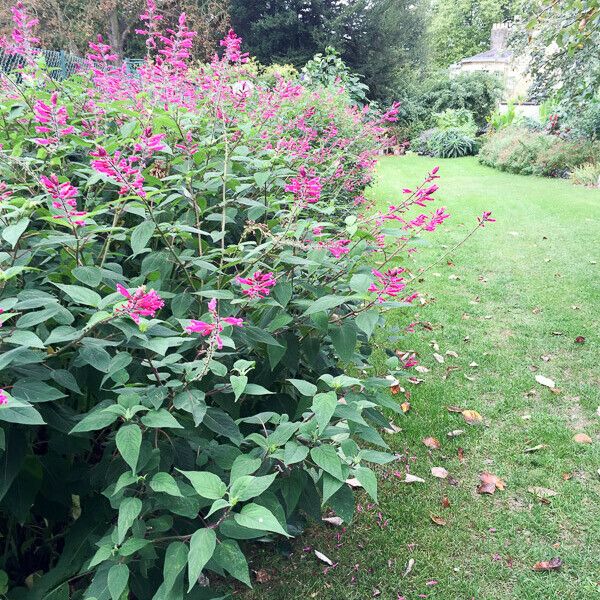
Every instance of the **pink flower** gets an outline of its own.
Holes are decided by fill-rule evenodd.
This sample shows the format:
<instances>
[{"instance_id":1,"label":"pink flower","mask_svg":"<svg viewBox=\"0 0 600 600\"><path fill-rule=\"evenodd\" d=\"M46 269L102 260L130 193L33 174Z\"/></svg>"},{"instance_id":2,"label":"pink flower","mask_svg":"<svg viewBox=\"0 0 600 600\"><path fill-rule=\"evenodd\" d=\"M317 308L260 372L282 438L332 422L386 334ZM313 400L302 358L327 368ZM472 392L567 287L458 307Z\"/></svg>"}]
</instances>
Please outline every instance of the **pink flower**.
<instances>
[{"instance_id":1,"label":"pink flower","mask_svg":"<svg viewBox=\"0 0 600 600\"><path fill-rule=\"evenodd\" d=\"M412 355L408 355L408 357L403 360L403 367L404 369L408 369L414 367L418 365L418 362L415 354L410 354Z\"/></svg>"},{"instance_id":2,"label":"pink flower","mask_svg":"<svg viewBox=\"0 0 600 600\"><path fill-rule=\"evenodd\" d=\"M73 228L85 225L84 217L87 216L87 212L77 210L77 203L75 199L78 194L78 189L68 181L60 183L56 174L51 174L49 178L43 175L39 178L41 183L53 199L52 206L62 212L52 217L56 219L66 219Z\"/></svg>"},{"instance_id":3,"label":"pink flower","mask_svg":"<svg viewBox=\"0 0 600 600\"><path fill-rule=\"evenodd\" d=\"M239 318L231 317L222 318L218 315L216 299L211 299L208 304L208 309L213 321L212 323L198 320L191 320L190 324L184 329L189 333L198 333L202 336L207 337L214 335L214 342L219 350L223 348L223 341L220 335L224 328L223 322L233 327L243 327L243 320Z\"/></svg>"},{"instance_id":4,"label":"pink flower","mask_svg":"<svg viewBox=\"0 0 600 600\"><path fill-rule=\"evenodd\" d=\"M220 41L220 46L225 48L224 58L229 61L235 63L244 63L248 62L249 53L241 53L242 38L238 37L232 29L230 29L226 37Z\"/></svg>"},{"instance_id":5,"label":"pink flower","mask_svg":"<svg viewBox=\"0 0 600 600\"><path fill-rule=\"evenodd\" d=\"M325 242L319 242L319 245L326 247L329 251L335 258L339 258L343 255L348 254L350 250L349 245L351 240L345 239L340 240L335 240L331 242L323 243Z\"/></svg>"},{"instance_id":6,"label":"pink flower","mask_svg":"<svg viewBox=\"0 0 600 600\"><path fill-rule=\"evenodd\" d=\"M250 298L264 298L270 294L270 290L269 288L276 285L276 281L273 272L263 273L259 270L248 278L236 277L236 281L242 285L249 286L243 290L243 293Z\"/></svg>"},{"instance_id":7,"label":"pink flower","mask_svg":"<svg viewBox=\"0 0 600 600\"><path fill-rule=\"evenodd\" d=\"M394 297L398 296L405 288L406 284L403 277L398 276L405 271L401 268L394 268L382 273L376 269L372 269L372 274L376 277L378 281L372 283L368 289L369 291L377 294L378 302L384 302L385 296Z\"/></svg>"},{"instance_id":8,"label":"pink flower","mask_svg":"<svg viewBox=\"0 0 600 600\"><path fill-rule=\"evenodd\" d=\"M8 187L6 183L0 181L0 202L2 202L8 200L13 194L12 190L8 189Z\"/></svg>"},{"instance_id":9,"label":"pink flower","mask_svg":"<svg viewBox=\"0 0 600 600\"><path fill-rule=\"evenodd\" d=\"M2 389L0 389L0 406L4 406L4 405L8 404L8 398L4 390Z\"/></svg>"},{"instance_id":10,"label":"pink flower","mask_svg":"<svg viewBox=\"0 0 600 600\"><path fill-rule=\"evenodd\" d=\"M312 230L313 235L317 236L322 234L324 227L322 226L314 226Z\"/></svg>"},{"instance_id":11,"label":"pink flower","mask_svg":"<svg viewBox=\"0 0 600 600\"><path fill-rule=\"evenodd\" d=\"M486 222L496 222L496 219L491 218L491 211L484 211L481 217L478 217L478 221L481 227L484 227Z\"/></svg>"},{"instance_id":12,"label":"pink flower","mask_svg":"<svg viewBox=\"0 0 600 600\"><path fill-rule=\"evenodd\" d=\"M159 134L153 134L152 127L148 127L143 130L139 143L138 141L134 146L134 151L147 156L149 156L166 148L166 146L162 141L167 135L163 133Z\"/></svg>"},{"instance_id":13,"label":"pink flower","mask_svg":"<svg viewBox=\"0 0 600 600\"><path fill-rule=\"evenodd\" d=\"M298 176L292 179L290 183L285 186L285 191L293 193L298 201L302 203L314 204L320 199L322 188L320 177L311 177L309 176L305 167L301 167L298 172Z\"/></svg>"},{"instance_id":14,"label":"pink flower","mask_svg":"<svg viewBox=\"0 0 600 600\"><path fill-rule=\"evenodd\" d=\"M139 168L133 166L140 161L140 156L134 156L124 157L118 149L112 157L108 153L101 145L96 150L89 154L97 159L92 160L90 164L97 171L115 180L121 187L119 191L119 195L125 195L129 193L133 193L143 197L147 196L143 188L144 179Z\"/></svg>"},{"instance_id":15,"label":"pink flower","mask_svg":"<svg viewBox=\"0 0 600 600\"><path fill-rule=\"evenodd\" d=\"M157 311L161 309L164 305L164 301L160 297L153 289L147 292L145 286L140 286L132 293L123 286L117 283L116 290L128 300L125 304L115 310L116 313L130 316L136 324L140 324L140 317L145 316L154 317Z\"/></svg>"},{"instance_id":16,"label":"pink flower","mask_svg":"<svg viewBox=\"0 0 600 600\"><path fill-rule=\"evenodd\" d=\"M33 106L33 112L39 124L42 124L35 127L37 133L47 134L46 138L34 138L34 141L40 145L48 145L57 143L61 137L74 132L74 126L67 126L68 114L65 106L58 106L58 92L53 92L50 99L50 106L41 100L36 100Z\"/></svg>"}]
</instances>

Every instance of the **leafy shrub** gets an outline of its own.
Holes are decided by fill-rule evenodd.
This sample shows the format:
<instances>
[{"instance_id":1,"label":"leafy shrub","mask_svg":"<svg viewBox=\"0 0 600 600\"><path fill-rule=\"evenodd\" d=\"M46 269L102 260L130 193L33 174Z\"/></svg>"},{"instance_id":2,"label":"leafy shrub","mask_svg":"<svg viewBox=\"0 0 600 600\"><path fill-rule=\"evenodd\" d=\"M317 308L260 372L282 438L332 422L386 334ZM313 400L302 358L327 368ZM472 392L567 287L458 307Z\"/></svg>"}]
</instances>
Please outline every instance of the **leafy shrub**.
<instances>
[{"instance_id":1,"label":"leafy shrub","mask_svg":"<svg viewBox=\"0 0 600 600\"><path fill-rule=\"evenodd\" d=\"M567 107L565 110L566 114L564 118L564 127L569 128L575 136L583 137L592 140L600 140L600 99L591 100L581 107Z\"/></svg>"},{"instance_id":2,"label":"leafy shrub","mask_svg":"<svg viewBox=\"0 0 600 600\"><path fill-rule=\"evenodd\" d=\"M465 109L447 109L441 113L434 115L437 128L445 130L446 129L458 129L462 131L468 136L475 137L477 130L477 125L476 125L471 112Z\"/></svg>"},{"instance_id":3,"label":"leafy shrub","mask_svg":"<svg viewBox=\"0 0 600 600\"><path fill-rule=\"evenodd\" d=\"M300 533L303 513L319 518L322 505L330 506L345 522L352 519L354 500L347 478L356 478L373 499L377 498L376 475L369 465L393 461L378 430L389 423L380 409L402 412L389 394L389 378L402 377L416 362L413 356L390 356L386 373L373 372L369 340L389 309L408 306L418 295L413 279L388 263L406 255L420 233L432 231L448 217L443 208L425 214L422 207L433 201L435 172L384 214L359 214L386 122L395 120L396 108L382 115L357 108L343 90L308 89L286 80L265 88L245 67L239 39L232 31L223 42L224 56L190 72L186 62L193 36L181 16L177 31L158 32L153 3L149 2L144 23L149 45L160 53L129 76L103 42L92 43L88 69L57 86L33 51L34 24L17 5L14 40L8 51L21 53L26 68L1 79L0 194L3 224L1 258L0 452L3 466L0 494L4 554L0 576L14 598L84 597L100 600L205 597L213 593L196 585L206 574L236 578L250 586L245 544Z\"/></svg>"},{"instance_id":4,"label":"leafy shrub","mask_svg":"<svg viewBox=\"0 0 600 600\"><path fill-rule=\"evenodd\" d=\"M566 177L574 168L591 160L597 155L597 149L592 143L581 140L576 141L566 140L559 137L542 132L537 132L519 127L509 127L487 136L479 153L479 158L482 163L505 171L529 175L537 175L553 177Z\"/></svg>"},{"instance_id":5,"label":"leafy shrub","mask_svg":"<svg viewBox=\"0 0 600 600\"><path fill-rule=\"evenodd\" d=\"M325 50L324 54L318 53L303 67L301 75L302 80L305 85L313 85L328 87L339 86L343 87L354 101L365 102L368 88L361 80L359 75L352 73L341 58L339 53L332 47L328 46Z\"/></svg>"},{"instance_id":6,"label":"leafy shrub","mask_svg":"<svg viewBox=\"0 0 600 600\"><path fill-rule=\"evenodd\" d=\"M460 128L450 128L448 129L438 129L429 137L426 144L428 152L433 156L444 158L453 158L472 155L476 154L478 149L478 141Z\"/></svg>"},{"instance_id":7,"label":"leafy shrub","mask_svg":"<svg viewBox=\"0 0 600 600\"><path fill-rule=\"evenodd\" d=\"M600 164L596 163L587 163L573 169L571 176L572 182L579 185L584 185L590 187L600 187Z\"/></svg>"},{"instance_id":8,"label":"leafy shrub","mask_svg":"<svg viewBox=\"0 0 600 600\"><path fill-rule=\"evenodd\" d=\"M487 120L489 128L493 131L498 131L512 125L516 119L516 110L513 102L508 102L506 111L502 112L498 109L493 110Z\"/></svg>"}]
</instances>

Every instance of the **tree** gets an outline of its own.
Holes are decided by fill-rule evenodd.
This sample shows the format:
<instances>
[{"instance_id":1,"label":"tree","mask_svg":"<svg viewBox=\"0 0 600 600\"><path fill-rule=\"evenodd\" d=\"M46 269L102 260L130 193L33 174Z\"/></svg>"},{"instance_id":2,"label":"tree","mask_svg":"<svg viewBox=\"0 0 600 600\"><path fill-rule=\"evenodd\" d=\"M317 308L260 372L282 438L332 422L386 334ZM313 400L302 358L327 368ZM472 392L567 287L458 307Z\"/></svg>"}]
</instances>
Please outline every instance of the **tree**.
<instances>
[{"instance_id":1,"label":"tree","mask_svg":"<svg viewBox=\"0 0 600 600\"><path fill-rule=\"evenodd\" d=\"M516 2L512 0L455 0L451 1L435 0L432 6L431 20L428 32L428 38L431 49L431 59L434 65L441 67L446 67L462 59L476 54L489 48L490 36L492 24L512 18L516 10Z\"/></svg>"}]
</instances>

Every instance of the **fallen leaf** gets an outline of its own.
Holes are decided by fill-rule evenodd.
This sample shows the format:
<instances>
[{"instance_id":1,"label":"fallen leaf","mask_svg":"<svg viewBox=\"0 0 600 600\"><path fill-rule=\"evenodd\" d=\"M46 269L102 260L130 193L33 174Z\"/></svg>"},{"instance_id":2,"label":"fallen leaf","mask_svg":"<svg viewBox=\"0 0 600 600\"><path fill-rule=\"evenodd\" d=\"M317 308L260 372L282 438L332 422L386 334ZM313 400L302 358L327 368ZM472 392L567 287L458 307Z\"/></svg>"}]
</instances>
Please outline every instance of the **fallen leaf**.
<instances>
[{"instance_id":1,"label":"fallen leaf","mask_svg":"<svg viewBox=\"0 0 600 600\"><path fill-rule=\"evenodd\" d=\"M479 412L472 410L462 410L462 414L466 422L471 425L482 422L483 418Z\"/></svg>"},{"instance_id":2,"label":"fallen leaf","mask_svg":"<svg viewBox=\"0 0 600 600\"><path fill-rule=\"evenodd\" d=\"M409 382L415 385L419 385L419 384L423 383L424 380L419 378L413 377L411 377L407 379Z\"/></svg>"},{"instance_id":3,"label":"fallen leaf","mask_svg":"<svg viewBox=\"0 0 600 600\"><path fill-rule=\"evenodd\" d=\"M559 557L555 557L547 561L539 561L533 566L533 570L538 572L545 571L551 571L560 569L562 565L562 561Z\"/></svg>"},{"instance_id":4,"label":"fallen leaf","mask_svg":"<svg viewBox=\"0 0 600 600\"><path fill-rule=\"evenodd\" d=\"M481 482L476 491L481 494L494 494L496 489L503 490L505 489L505 483L502 479L491 473L487 472L483 472L479 475Z\"/></svg>"},{"instance_id":5,"label":"fallen leaf","mask_svg":"<svg viewBox=\"0 0 600 600\"><path fill-rule=\"evenodd\" d=\"M583 336L577 336L574 341L576 343L582 344L584 343L586 338Z\"/></svg>"},{"instance_id":6,"label":"fallen leaf","mask_svg":"<svg viewBox=\"0 0 600 600\"><path fill-rule=\"evenodd\" d=\"M412 558L408 560L407 566L403 575L403 577L405 577L411 572L413 568L415 563L415 559Z\"/></svg>"},{"instance_id":7,"label":"fallen leaf","mask_svg":"<svg viewBox=\"0 0 600 600\"><path fill-rule=\"evenodd\" d=\"M436 438L432 437L427 437L422 440L422 443L427 447L431 449L436 449L436 450L441 448L441 443Z\"/></svg>"},{"instance_id":8,"label":"fallen leaf","mask_svg":"<svg viewBox=\"0 0 600 600\"><path fill-rule=\"evenodd\" d=\"M390 390L393 395L396 395L400 393L404 389L399 385L392 385L391 387L390 385Z\"/></svg>"},{"instance_id":9,"label":"fallen leaf","mask_svg":"<svg viewBox=\"0 0 600 600\"><path fill-rule=\"evenodd\" d=\"M549 362L551 360L551 356L549 355L542 355L541 358L544 362Z\"/></svg>"},{"instance_id":10,"label":"fallen leaf","mask_svg":"<svg viewBox=\"0 0 600 600\"><path fill-rule=\"evenodd\" d=\"M400 406L401 409L403 413L407 413L410 410L411 406L409 402L403 402Z\"/></svg>"},{"instance_id":11,"label":"fallen leaf","mask_svg":"<svg viewBox=\"0 0 600 600\"><path fill-rule=\"evenodd\" d=\"M447 525L447 520L442 517L432 514L430 514L430 518L432 522L436 524L436 525L443 526Z\"/></svg>"},{"instance_id":12,"label":"fallen leaf","mask_svg":"<svg viewBox=\"0 0 600 600\"><path fill-rule=\"evenodd\" d=\"M417 483L417 482L421 483L425 483L425 480L417 476L407 473L405 476L404 482L407 483Z\"/></svg>"},{"instance_id":13,"label":"fallen leaf","mask_svg":"<svg viewBox=\"0 0 600 600\"><path fill-rule=\"evenodd\" d=\"M598 406L596 410L596 414L600 417L600 406Z\"/></svg>"},{"instance_id":14,"label":"fallen leaf","mask_svg":"<svg viewBox=\"0 0 600 600\"><path fill-rule=\"evenodd\" d=\"M520 417L522 418L520 419L525 420L531 420L531 415L527 414Z\"/></svg>"},{"instance_id":15,"label":"fallen leaf","mask_svg":"<svg viewBox=\"0 0 600 600\"><path fill-rule=\"evenodd\" d=\"M451 413L462 413L465 409L462 408L457 406L451 405L449 406L447 406L447 411Z\"/></svg>"},{"instance_id":16,"label":"fallen leaf","mask_svg":"<svg viewBox=\"0 0 600 600\"><path fill-rule=\"evenodd\" d=\"M472 382L475 381L475 377L467 375L468 374L463 373L463 375L467 380Z\"/></svg>"},{"instance_id":17,"label":"fallen leaf","mask_svg":"<svg viewBox=\"0 0 600 600\"><path fill-rule=\"evenodd\" d=\"M567 472L566 472L562 474L562 479L566 481L570 480L572 478L572 474Z\"/></svg>"},{"instance_id":18,"label":"fallen leaf","mask_svg":"<svg viewBox=\"0 0 600 600\"><path fill-rule=\"evenodd\" d=\"M556 386L554 381L542 375L537 375L536 374L535 379L539 384L549 388L555 388Z\"/></svg>"},{"instance_id":19,"label":"fallen leaf","mask_svg":"<svg viewBox=\"0 0 600 600\"><path fill-rule=\"evenodd\" d=\"M552 335L557 336L562 336L563 334L563 332L557 331L553 331L552 333L551 331Z\"/></svg>"},{"instance_id":20,"label":"fallen leaf","mask_svg":"<svg viewBox=\"0 0 600 600\"><path fill-rule=\"evenodd\" d=\"M471 362L469 365L469 367L476 368L479 366L478 363L475 362Z\"/></svg>"},{"instance_id":21,"label":"fallen leaf","mask_svg":"<svg viewBox=\"0 0 600 600\"><path fill-rule=\"evenodd\" d=\"M453 358L458 358L459 356L457 352L451 350L449 350L444 353L448 356L455 357Z\"/></svg>"},{"instance_id":22,"label":"fallen leaf","mask_svg":"<svg viewBox=\"0 0 600 600\"><path fill-rule=\"evenodd\" d=\"M388 427L383 429L384 432L389 434L393 434L398 433L402 431L402 429L392 422L390 422Z\"/></svg>"},{"instance_id":23,"label":"fallen leaf","mask_svg":"<svg viewBox=\"0 0 600 600\"><path fill-rule=\"evenodd\" d=\"M524 449L524 453L529 453L538 451L546 448L549 446L546 444L540 444L535 446Z\"/></svg>"},{"instance_id":24,"label":"fallen leaf","mask_svg":"<svg viewBox=\"0 0 600 600\"><path fill-rule=\"evenodd\" d=\"M535 365L529 365L529 367L528 367L531 372L535 372L539 370L539 367Z\"/></svg>"},{"instance_id":25,"label":"fallen leaf","mask_svg":"<svg viewBox=\"0 0 600 600\"><path fill-rule=\"evenodd\" d=\"M257 583L265 583L271 580L271 575L265 569L261 569L255 572L255 579Z\"/></svg>"},{"instance_id":26,"label":"fallen leaf","mask_svg":"<svg viewBox=\"0 0 600 600\"><path fill-rule=\"evenodd\" d=\"M529 487L528 490L532 494L541 498L546 498L556 496L557 492L551 489L542 487Z\"/></svg>"},{"instance_id":27,"label":"fallen leaf","mask_svg":"<svg viewBox=\"0 0 600 600\"><path fill-rule=\"evenodd\" d=\"M332 525L340 526L343 524L343 520L339 517L335 516L336 517L322 517L322 521L328 523Z\"/></svg>"},{"instance_id":28,"label":"fallen leaf","mask_svg":"<svg viewBox=\"0 0 600 600\"><path fill-rule=\"evenodd\" d=\"M436 340L432 340L431 339L430 344L434 350L434 351L439 352L439 346Z\"/></svg>"},{"instance_id":29,"label":"fallen leaf","mask_svg":"<svg viewBox=\"0 0 600 600\"><path fill-rule=\"evenodd\" d=\"M449 508L451 505L449 500L447 496L444 496L441 502L442 507L447 508Z\"/></svg>"},{"instance_id":30,"label":"fallen leaf","mask_svg":"<svg viewBox=\"0 0 600 600\"><path fill-rule=\"evenodd\" d=\"M443 364L445 360L443 356L437 353L433 353L433 356L436 361L441 364L442 362Z\"/></svg>"},{"instance_id":31,"label":"fallen leaf","mask_svg":"<svg viewBox=\"0 0 600 600\"><path fill-rule=\"evenodd\" d=\"M573 439L576 443L585 444L592 444L593 442L591 438L587 434L583 433L577 433L573 438Z\"/></svg>"},{"instance_id":32,"label":"fallen leaf","mask_svg":"<svg viewBox=\"0 0 600 600\"><path fill-rule=\"evenodd\" d=\"M460 463L461 461L461 464L464 460L464 449L461 447L459 447L457 451L457 455Z\"/></svg>"},{"instance_id":33,"label":"fallen leaf","mask_svg":"<svg viewBox=\"0 0 600 600\"><path fill-rule=\"evenodd\" d=\"M314 553L317 558L330 566L333 566L333 563L327 556L320 552L314 549Z\"/></svg>"},{"instance_id":34,"label":"fallen leaf","mask_svg":"<svg viewBox=\"0 0 600 600\"><path fill-rule=\"evenodd\" d=\"M426 373L430 371L430 369L422 365L417 365L414 370L420 373Z\"/></svg>"},{"instance_id":35,"label":"fallen leaf","mask_svg":"<svg viewBox=\"0 0 600 600\"><path fill-rule=\"evenodd\" d=\"M379 597L381 595L381 591L379 589L375 588L374 587L372 597Z\"/></svg>"},{"instance_id":36,"label":"fallen leaf","mask_svg":"<svg viewBox=\"0 0 600 600\"><path fill-rule=\"evenodd\" d=\"M438 478L443 479L447 478L449 473L448 472L445 468L441 467L431 467L431 472L433 476Z\"/></svg>"},{"instance_id":37,"label":"fallen leaf","mask_svg":"<svg viewBox=\"0 0 600 600\"><path fill-rule=\"evenodd\" d=\"M345 483L351 487L355 488L358 487L363 487L357 478L350 478L345 481Z\"/></svg>"},{"instance_id":38,"label":"fallen leaf","mask_svg":"<svg viewBox=\"0 0 600 600\"><path fill-rule=\"evenodd\" d=\"M458 429L447 433L447 436L451 438L460 436L460 435L464 434L464 430Z\"/></svg>"}]
</instances>

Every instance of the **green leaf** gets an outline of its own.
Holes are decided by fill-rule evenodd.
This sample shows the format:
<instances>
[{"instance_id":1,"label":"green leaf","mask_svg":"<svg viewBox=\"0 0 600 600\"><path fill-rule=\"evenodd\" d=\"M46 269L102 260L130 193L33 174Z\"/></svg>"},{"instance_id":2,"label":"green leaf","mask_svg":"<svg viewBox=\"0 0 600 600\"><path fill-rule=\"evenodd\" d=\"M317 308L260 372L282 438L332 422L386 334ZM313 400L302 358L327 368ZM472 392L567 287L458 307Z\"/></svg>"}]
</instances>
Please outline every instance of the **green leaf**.
<instances>
[{"instance_id":1,"label":"green leaf","mask_svg":"<svg viewBox=\"0 0 600 600\"><path fill-rule=\"evenodd\" d=\"M304 311L303 315L308 316L319 312L323 312L341 305L341 304L357 298L354 296L326 295L319 298L310 304L310 306Z\"/></svg>"},{"instance_id":2,"label":"green leaf","mask_svg":"<svg viewBox=\"0 0 600 600\"><path fill-rule=\"evenodd\" d=\"M110 558L112 555L112 547L109 545L105 545L98 548L98 549L90 561L88 565L88 569L92 569L99 564Z\"/></svg>"},{"instance_id":3,"label":"green leaf","mask_svg":"<svg viewBox=\"0 0 600 600\"><path fill-rule=\"evenodd\" d=\"M151 238L156 228L154 222L150 220L141 223L133 229L131 236L131 246L134 256L138 254L145 249L148 242Z\"/></svg>"},{"instance_id":4,"label":"green leaf","mask_svg":"<svg viewBox=\"0 0 600 600\"><path fill-rule=\"evenodd\" d=\"M164 585L166 593L170 592L173 588L179 575L181 574L187 564L188 556L188 548L183 542L177 541L173 541L167 548L164 561L163 569Z\"/></svg>"},{"instance_id":5,"label":"green leaf","mask_svg":"<svg viewBox=\"0 0 600 600\"><path fill-rule=\"evenodd\" d=\"M183 427L168 410L161 408L161 409L149 412L141 418L141 422L147 427L156 428L174 428L181 429Z\"/></svg>"},{"instance_id":6,"label":"green leaf","mask_svg":"<svg viewBox=\"0 0 600 600\"><path fill-rule=\"evenodd\" d=\"M330 325L329 332L334 348L342 361L350 361L353 357L356 346L357 339L356 330L352 323L346 322L341 325Z\"/></svg>"},{"instance_id":7,"label":"green leaf","mask_svg":"<svg viewBox=\"0 0 600 600\"><path fill-rule=\"evenodd\" d=\"M333 446L327 445L322 445L311 449L310 454L313 461L322 469L334 477L341 480L344 479L341 466L341 460Z\"/></svg>"},{"instance_id":8,"label":"green leaf","mask_svg":"<svg viewBox=\"0 0 600 600\"><path fill-rule=\"evenodd\" d=\"M177 485L176 480L169 474L165 472L160 472L155 474L149 484L151 489L156 492L160 492L168 494L168 495L181 497L183 496Z\"/></svg>"},{"instance_id":9,"label":"green leaf","mask_svg":"<svg viewBox=\"0 0 600 600\"><path fill-rule=\"evenodd\" d=\"M151 540L140 538L129 538L122 544L119 550L119 555L127 557L137 552L146 546L151 543Z\"/></svg>"},{"instance_id":10,"label":"green leaf","mask_svg":"<svg viewBox=\"0 0 600 600\"><path fill-rule=\"evenodd\" d=\"M234 394L236 402L244 391L248 382L248 377L244 375L230 375L230 381Z\"/></svg>"},{"instance_id":11,"label":"green leaf","mask_svg":"<svg viewBox=\"0 0 600 600\"><path fill-rule=\"evenodd\" d=\"M81 286L53 283L53 284L64 292L76 303L94 307L98 307L101 301L100 295L92 290Z\"/></svg>"},{"instance_id":12,"label":"green leaf","mask_svg":"<svg viewBox=\"0 0 600 600\"><path fill-rule=\"evenodd\" d=\"M300 462L304 460L308 455L309 451L308 447L302 445L294 441L290 441L285 444L284 450L284 463L286 466Z\"/></svg>"},{"instance_id":13,"label":"green leaf","mask_svg":"<svg viewBox=\"0 0 600 600\"><path fill-rule=\"evenodd\" d=\"M258 187L262 187L266 184L269 179L271 175L271 171L264 171L260 172L255 172L254 175L254 179Z\"/></svg>"},{"instance_id":14,"label":"green leaf","mask_svg":"<svg viewBox=\"0 0 600 600\"><path fill-rule=\"evenodd\" d=\"M355 322L358 328L366 334L367 338L371 337L379 320L379 313L375 310L371 310L360 313L356 318Z\"/></svg>"},{"instance_id":15,"label":"green leaf","mask_svg":"<svg viewBox=\"0 0 600 600\"><path fill-rule=\"evenodd\" d=\"M227 490L226 484L215 474L205 471L179 471L189 479L197 494L204 498L215 500L223 497Z\"/></svg>"},{"instance_id":16,"label":"green leaf","mask_svg":"<svg viewBox=\"0 0 600 600\"><path fill-rule=\"evenodd\" d=\"M234 481L230 489L230 497L238 502L245 501L258 496L268 489L276 478L276 473L265 476L257 476L247 475L241 476Z\"/></svg>"},{"instance_id":17,"label":"green leaf","mask_svg":"<svg viewBox=\"0 0 600 600\"><path fill-rule=\"evenodd\" d=\"M319 432L322 433L328 425L335 410L338 403L336 392L331 391L331 392L317 394L314 398L311 409L314 413L319 427Z\"/></svg>"},{"instance_id":18,"label":"green leaf","mask_svg":"<svg viewBox=\"0 0 600 600\"><path fill-rule=\"evenodd\" d=\"M128 497L123 499L118 509L117 532L117 541L120 545L123 542L128 531L141 512L142 508L142 501L137 498Z\"/></svg>"},{"instance_id":19,"label":"green leaf","mask_svg":"<svg viewBox=\"0 0 600 600\"><path fill-rule=\"evenodd\" d=\"M102 272L100 268L91 266L87 266L83 267L78 267L74 268L71 272L77 280L90 287L95 288L99 286L102 280Z\"/></svg>"},{"instance_id":20,"label":"green leaf","mask_svg":"<svg viewBox=\"0 0 600 600\"><path fill-rule=\"evenodd\" d=\"M258 395L256 396L265 395L270 395L275 392L270 391L262 386L257 384L249 383L245 387L244 393L248 395Z\"/></svg>"},{"instance_id":21,"label":"green leaf","mask_svg":"<svg viewBox=\"0 0 600 600\"><path fill-rule=\"evenodd\" d=\"M270 510L257 504L251 503L242 508L241 512L234 515L234 520L240 525L247 528L273 532L283 535L287 537L291 537Z\"/></svg>"},{"instance_id":22,"label":"green leaf","mask_svg":"<svg viewBox=\"0 0 600 600\"><path fill-rule=\"evenodd\" d=\"M142 432L138 425L130 424L119 428L116 435L116 446L125 462L129 465L133 473L136 473L136 469L141 447L142 437Z\"/></svg>"},{"instance_id":23,"label":"green leaf","mask_svg":"<svg viewBox=\"0 0 600 600\"><path fill-rule=\"evenodd\" d=\"M230 482L232 483L241 476L253 474L262 464L262 459L243 454L235 458L230 471Z\"/></svg>"},{"instance_id":24,"label":"green leaf","mask_svg":"<svg viewBox=\"0 0 600 600\"><path fill-rule=\"evenodd\" d=\"M107 583L109 592L112 600L118 600L120 599L128 584L129 576L129 567L125 564L121 563L112 566L108 573Z\"/></svg>"},{"instance_id":25,"label":"green leaf","mask_svg":"<svg viewBox=\"0 0 600 600\"><path fill-rule=\"evenodd\" d=\"M27 228L30 222L28 218L23 218L16 223L3 228L2 233L2 238L10 244L11 248L15 247L21 236Z\"/></svg>"},{"instance_id":26,"label":"green leaf","mask_svg":"<svg viewBox=\"0 0 600 600\"><path fill-rule=\"evenodd\" d=\"M213 529L204 528L196 531L192 536L190 540L190 547L188 557L188 573L189 583L188 592L192 589L197 582L200 575L207 563L212 557L216 547L216 535Z\"/></svg>"},{"instance_id":27,"label":"green leaf","mask_svg":"<svg viewBox=\"0 0 600 600\"><path fill-rule=\"evenodd\" d=\"M378 502L377 495L377 479L375 473L371 469L364 467L357 467L355 470L355 476L361 484L362 486L376 503Z\"/></svg>"},{"instance_id":28,"label":"green leaf","mask_svg":"<svg viewBox=\"0 0 600 600\"><path fill-rule=\"evenodd\" d=\"M239 446L243 439L239 428L230 416L220 409L211 407L206 410L206 414L202 422L207 427L212 431L231 440L235 444Z\"/></svg>"},{"instance_id":29,"label":"green leaf","mask_svg":"<svg viewBox=\"0 0 600 600\"><path fill-rule=\"evenodd\" d=\"M7 343L16 345L43 349L45 346L41 339L34 333L30 331L20 330L15 330L11 336L2 340Z\"/></svg>"},{"instance_id":30,"label":"green leaf","mask_svg":"<svg viewBox=\"0 0 600 600\"><path fill-rule=\"evenodd\" d=\"M0 408L0 421L8 422L26 425L43 425L45 422L40 414L35 408L20 400L14 398L9 400L9 404Z\"/></svg>"},{"instance_id":31,"label":"green leaf","mask_svg":"<svg viewBox=\"0 0 600 600\"><path fill-rule=\"evenodd\" d=\"M235 578L244 583L249 587L252 587L249 575L249 571L246 559L244 555L235 541L230 539L225 539L215 547L214 559L217 564Z\"/></svg>"},{"instance_id":32,"label":"green leaf","mask_svg":"<svg viewBox=\"0 0 600 600\"><path fill-rule=\"evenodd\" d=\"M315 395L317 391L317 386L312 383L303 380L295 379L287 379L303 396L311 397Z\"/></svg>"},{"instance_id":33,"label":"green leaf","mask_svg":"<svg viewBox=\"0 0 600 600\"><path fill-rule=\"evenodd\" d=\"M65 397L65 394L43 382L30 379L19 379L14 385L12 391L12 395L26 402L37 403L53 401Z\"/></svg>"},{"instance_id":34,"label":"green leaf","mask_svg":"<svg viewBox=\"0 0 600 600\"><path fill-rule=\"evenodd\" d=\"M79 433L93 431L101 429L110 425L118 418L117 414L110 412L105 412L101 410L97 410L87 414L69 433Z\"/></svg>"},{"instance_id":35,"label":"green leaf","mask_svg":"<svg viewBox=\"0 0 600 600\"><path fill-rule=\"evenodd\" d=\"M340 516L345 522L349 523L352 521L354 510L354 494L348 485L342 485L338 491L330 498L328 503L338 516Z\"/></svg>"}]
</instances>

